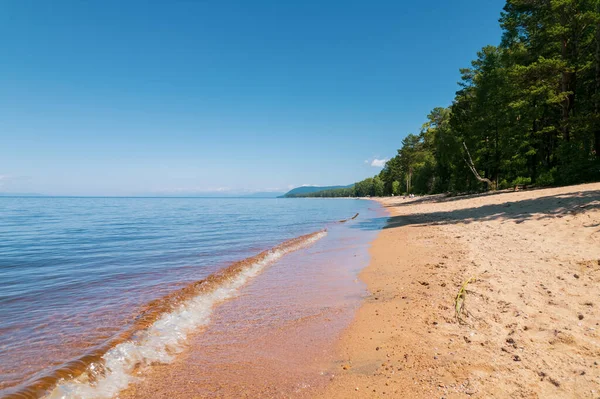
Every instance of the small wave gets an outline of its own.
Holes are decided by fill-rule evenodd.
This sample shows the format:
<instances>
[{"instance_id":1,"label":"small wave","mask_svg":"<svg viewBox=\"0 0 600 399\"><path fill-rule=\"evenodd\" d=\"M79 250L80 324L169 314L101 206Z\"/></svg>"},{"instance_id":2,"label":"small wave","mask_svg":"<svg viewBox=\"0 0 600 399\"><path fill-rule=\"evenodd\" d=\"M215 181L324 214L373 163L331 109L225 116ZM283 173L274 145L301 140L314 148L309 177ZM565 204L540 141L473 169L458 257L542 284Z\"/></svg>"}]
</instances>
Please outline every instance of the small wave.
<instances>
[{"instance_id":1,"label":"small wave","mask_svg":"<svg viewBox=\"0 0 600 399\"><path fill-rule=\"evenodd\" d=\"M267 267L286 254L309 246L326 235L326 231L320 231L292 239L250 258L237 262L222 270L171 294L148 304L136 319L131 329L111 342L107 346L66 365L6 398L37 398L46 393L45 399L96 398L112 398L137 378L133 374L141 367L156 363L170 363L175 355L183 350L187 336L197 328L208 324L214 306L219 303L235 296L241 287Z\"/></svg>"}]
</instances>

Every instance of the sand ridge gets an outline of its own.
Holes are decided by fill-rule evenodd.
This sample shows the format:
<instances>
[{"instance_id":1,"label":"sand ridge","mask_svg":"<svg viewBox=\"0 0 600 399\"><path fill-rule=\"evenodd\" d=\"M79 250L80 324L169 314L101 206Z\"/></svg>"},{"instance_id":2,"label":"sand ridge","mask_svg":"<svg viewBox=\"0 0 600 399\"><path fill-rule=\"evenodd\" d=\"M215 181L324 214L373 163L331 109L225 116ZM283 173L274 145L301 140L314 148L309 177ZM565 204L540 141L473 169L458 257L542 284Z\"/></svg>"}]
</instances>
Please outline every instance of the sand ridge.
<instances>
[{"instance_id":1,"label":"sand ridge","mask_svg":"<svg viewBox=\"0 0 600 399\"><path fill-rule=\"evenodd\" d=\"M371 294L359 310L355 320L339 341L337 362L329 386L318 398L381 398L489 398L600 398L600 183L577 186L451 198L432 196L414 199L386 198L378 200L390 211L389 223L371 246L371 264L361 274ZM465 304L460 320L456 317L455 298L461 286L470 279L466 287Z\"/></svg>"}]
</instances>

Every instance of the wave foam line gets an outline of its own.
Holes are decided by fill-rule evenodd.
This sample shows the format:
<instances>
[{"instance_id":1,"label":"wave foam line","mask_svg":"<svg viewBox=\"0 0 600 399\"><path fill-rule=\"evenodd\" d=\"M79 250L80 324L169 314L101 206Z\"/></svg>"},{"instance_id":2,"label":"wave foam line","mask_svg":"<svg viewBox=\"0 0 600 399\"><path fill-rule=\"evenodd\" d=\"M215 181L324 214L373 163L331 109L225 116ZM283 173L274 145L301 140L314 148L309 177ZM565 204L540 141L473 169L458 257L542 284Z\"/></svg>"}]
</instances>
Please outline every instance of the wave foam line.
<instances>
[{"instance_id":1,"label":"wave foam line","mask_svg":"<svg viewBox=\"0 0 600 399\"><path fill-rule=\"evenodd\" d=\"M131 329L110 343L110 348L100 348L96 353L88 354L30 385L21 391L7 397L22 398L37 398L52 390L45 399L89 399L112 398L125 388L136 378L133 374L138 368L156 363L169 363L174 359L174 355L182 351L188 334L200 327L208 324L214 306L237 295L239 289L264 269L289 253L310 246L328 233L324 230L292 239L250 258L234 263L226 268L167 296L149 303L138 317Z\"/></svg>"}]
</instances>

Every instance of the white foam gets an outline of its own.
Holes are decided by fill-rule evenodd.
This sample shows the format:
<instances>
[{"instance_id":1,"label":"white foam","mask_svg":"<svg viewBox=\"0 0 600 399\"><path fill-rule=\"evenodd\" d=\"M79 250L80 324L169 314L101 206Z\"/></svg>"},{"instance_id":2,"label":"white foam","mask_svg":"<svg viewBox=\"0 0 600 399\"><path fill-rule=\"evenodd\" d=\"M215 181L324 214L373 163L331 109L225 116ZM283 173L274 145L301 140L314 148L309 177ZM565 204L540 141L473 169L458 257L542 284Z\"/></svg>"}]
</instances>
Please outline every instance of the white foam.
<instances>
[{"instance_id":1,"label":"white foam","mask_svg":"<svg viewBox=\"0 0 600 399\"><path fill-rule=\"evenodd\" d=\"M326 232L322 231L297 244L283 249L270 251L266 257L241 272L213 291L199 295L180 305L177 309L162 316L147 329L141 332L133 339L115 346L102 357L103 368L93 363L83 375L73 380L61 381L46 398L51 399L71 399L112 398L125 388L136 378L132 373L136 367L158 363L170 363L173 359L173 355L181 351L188 334L201 326L208 324L213 307L217 304L235 296L240 288L252 278L259 274L265 267L275 262L286 254L308 246L325 236ZM95 382L89 382L89 374L95 374Z\"/></svg>"}]
</instances>

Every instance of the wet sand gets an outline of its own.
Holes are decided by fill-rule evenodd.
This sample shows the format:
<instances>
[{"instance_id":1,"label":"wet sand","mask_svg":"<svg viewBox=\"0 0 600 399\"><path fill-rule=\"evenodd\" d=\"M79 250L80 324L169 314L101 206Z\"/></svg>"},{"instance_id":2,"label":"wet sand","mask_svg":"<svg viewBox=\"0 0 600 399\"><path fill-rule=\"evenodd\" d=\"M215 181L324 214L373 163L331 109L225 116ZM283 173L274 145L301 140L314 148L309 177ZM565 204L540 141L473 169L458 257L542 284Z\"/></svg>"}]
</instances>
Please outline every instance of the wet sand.
<instances>
[{"instance_id":1,"label":"wet sand","mask_svg":"<svg viewBox=\"0 0 600 399\"><path fill-rule=\"evenodd\" d=\"M358 272L368 264L370 243L384 224L383 213L379 210L371 213L378 220L356 229L349 223L330 226L328 235L309 248L289 254L268 268L240 291L239 296L223 303L215 309L209 324L190 337L185 349L170 364L157 364L139 370L139 381L119 394L119 398L308 398L315 395L331 381L331 365L336 359L335 344L341 333L349 326L366 293L366 285L358 279Z\"/></svg>"},{"instance_id":2,"label":"wet sand","mask_svg":"<svg viewBox=\"0 0 600 399\"><path fill-rule=\"evenodd\" d=\"M359 310L353 322L337 343L337 357L331 372L335 376L324 390L313 396L320 398L489 398L599 398L600 391L600 183L551 189L500 193L491 195L449 198L434 196L410 200L387 198L379 200L391 213L389 223L372 244L370 265L360 275L371 293ZM464 309L457 318L454 299L467 280Z\"/></svg>"}]
</instances>

